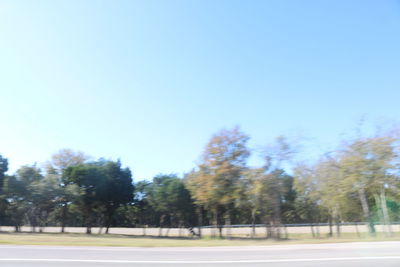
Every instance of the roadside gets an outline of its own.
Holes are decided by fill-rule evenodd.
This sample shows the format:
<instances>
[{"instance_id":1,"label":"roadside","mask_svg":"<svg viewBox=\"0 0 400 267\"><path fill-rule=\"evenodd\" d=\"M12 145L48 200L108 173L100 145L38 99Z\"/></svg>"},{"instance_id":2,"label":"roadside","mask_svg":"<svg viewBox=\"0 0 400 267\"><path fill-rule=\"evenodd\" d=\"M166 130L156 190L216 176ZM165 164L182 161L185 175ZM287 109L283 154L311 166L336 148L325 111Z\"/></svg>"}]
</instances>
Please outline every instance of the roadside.
<instances>
[{"instance_id":1,"label":"roadside","mask_svg":"<svg viewBox=\"0 0 400 267\"><path fill-rule=\"evenodd\" d=\"M327 237L313 238L309 235L305 234L293 234L290 239L281 240L240 238L224 239L219 239L207 237L201 239L169 237L141 237L125 235L103 234L96 234L88 235L84 234L38 233L0 233L0 244L19 245L46 245L77 246L98 246L151 247L198 247L221 246L266 246L275 245L298 244L312 244L333 243L356 242L396 241L400 241L400 234L396 233L391 237L387 237L382 233L378 233L376 237L370 237L366 235L357 235L353 233L344 233L339 237Z\"/></svg>"}]
</instances>

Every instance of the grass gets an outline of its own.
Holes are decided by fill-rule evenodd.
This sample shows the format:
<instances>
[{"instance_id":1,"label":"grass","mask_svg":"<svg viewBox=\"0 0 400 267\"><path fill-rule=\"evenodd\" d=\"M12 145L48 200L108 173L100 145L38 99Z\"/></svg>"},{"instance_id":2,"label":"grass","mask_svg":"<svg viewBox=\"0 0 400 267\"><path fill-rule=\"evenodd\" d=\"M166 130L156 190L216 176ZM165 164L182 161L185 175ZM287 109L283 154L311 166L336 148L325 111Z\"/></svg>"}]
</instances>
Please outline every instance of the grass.
<instances>
[{"instance_id":1,"label":"grass","mask_svg":"<svg viewBox=\"0 0 400 267\"><path fill-rule=\"evenodd\" d=\"M258 239L239 238L227 239L221 239L206 237L201 239L154 237L140 237L124 235L116 235L94 234L90 235L82 234L41 233L40 233L0 233L0 244L25 245L52 245L75 246L114 246L137 247L198 247L221 246L259 246L285 244L301 244L324 243L369 241L400 241L400 232L391 237L387 237L380 233L375 237L369 237L366 235L359 236L351 233L344 233L339 237L329 237L313 238L306 234L294 234L288 239L278 241L258 238Z\"/></svg>"}]
</instances>

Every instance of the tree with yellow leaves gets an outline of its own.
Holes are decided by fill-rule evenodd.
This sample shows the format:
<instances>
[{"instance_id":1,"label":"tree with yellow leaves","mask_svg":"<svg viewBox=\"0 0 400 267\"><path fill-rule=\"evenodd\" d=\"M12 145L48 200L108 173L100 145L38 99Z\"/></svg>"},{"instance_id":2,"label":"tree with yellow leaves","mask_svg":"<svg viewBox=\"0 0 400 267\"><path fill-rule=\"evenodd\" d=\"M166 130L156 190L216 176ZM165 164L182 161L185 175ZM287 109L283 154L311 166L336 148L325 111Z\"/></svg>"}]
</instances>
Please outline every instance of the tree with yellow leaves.
<instances>
[{"instance_id":1,"label":"tree with yellow leaves","mask_svg":"<svg viewBox=\"0 0 400 267\"><path fill-rule=\"evenodd\" d=\"M198 165L197 170L188 175L188 186L197 204L205 208L212 217L213 224L218 227L220 237L222 237L222 227L224 221L228 226L231 222L232 211L236 204L241 188L240 182L243 178L246 167L247 158L250 154L246 144L249 139L247 135L240 131L239 126L229 130L224 129L213 136L206 146L205 150Z\"/></svg>"}]
</instances>

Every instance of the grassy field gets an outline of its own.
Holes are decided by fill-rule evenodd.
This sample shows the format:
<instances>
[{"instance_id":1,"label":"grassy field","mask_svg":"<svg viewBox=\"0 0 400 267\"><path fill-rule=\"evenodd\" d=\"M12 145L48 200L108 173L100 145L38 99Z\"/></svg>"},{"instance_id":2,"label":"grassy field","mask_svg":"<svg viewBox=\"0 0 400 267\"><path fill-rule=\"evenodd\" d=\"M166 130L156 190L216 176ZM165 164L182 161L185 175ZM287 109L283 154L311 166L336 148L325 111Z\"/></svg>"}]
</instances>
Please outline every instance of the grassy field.
<instances>
[{"instance_id":1,"label":"grassy field","mask_svg":"<svg viewBox=\"0 0 400 267\"><path fill-rule=\"evenodd\" d=\"M386 237L382 234L378 234L376 237L360 236L350 233L345 233L338 237L327 237L313 238L308 235L303 234L291 235L290 239L275 241L277 240L253 239L222 239L208 238L198 239L180 238L138 237L123 235L102 235L95 234L91 235L81 234L62 234L56 233L52 234L46 233L0 233L0 244L27 245L49 245L82 246L115 246L138 247L196 247L219 246L242 246L257 245L262 246L267 245L290 244L324 243L370 241L391 241L400 240L400 234L398 233L391 237Z\"/></svg>"}]
</instances>

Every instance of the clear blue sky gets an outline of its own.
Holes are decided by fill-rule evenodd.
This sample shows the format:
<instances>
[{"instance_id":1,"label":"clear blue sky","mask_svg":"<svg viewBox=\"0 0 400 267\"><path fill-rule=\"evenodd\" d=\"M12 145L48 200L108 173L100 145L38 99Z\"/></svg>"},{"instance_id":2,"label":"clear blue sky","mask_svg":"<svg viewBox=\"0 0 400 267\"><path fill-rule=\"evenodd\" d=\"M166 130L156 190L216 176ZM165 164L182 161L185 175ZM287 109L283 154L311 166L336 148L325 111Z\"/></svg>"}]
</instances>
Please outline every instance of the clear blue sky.
<instances>
[{"instance_id":1,"label":"clear blue sky","mask_svg":"<svg viewBox=\"0 0 400 267\"><path fill-rule=\"evenodd\" d=\"M8 1L0 0L0 153L9 159L13 171L21 165L46 161L54 151L65 147L83 151L95 157L121 158L123 164L132 167L135 180L149 179L157 173L184 172L193 168L209 137L221 128L239 125L252 137L250 144L253 149L262 146L280 134L302 135L313 141L314 152L339 141L344 132L353 131L359 118L396 120L400 115L400 2L392 0L378 1L355 0L331 1L282 1L187 0L133 1Z\"/></svg>"}]
</instances>

